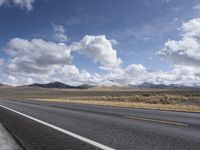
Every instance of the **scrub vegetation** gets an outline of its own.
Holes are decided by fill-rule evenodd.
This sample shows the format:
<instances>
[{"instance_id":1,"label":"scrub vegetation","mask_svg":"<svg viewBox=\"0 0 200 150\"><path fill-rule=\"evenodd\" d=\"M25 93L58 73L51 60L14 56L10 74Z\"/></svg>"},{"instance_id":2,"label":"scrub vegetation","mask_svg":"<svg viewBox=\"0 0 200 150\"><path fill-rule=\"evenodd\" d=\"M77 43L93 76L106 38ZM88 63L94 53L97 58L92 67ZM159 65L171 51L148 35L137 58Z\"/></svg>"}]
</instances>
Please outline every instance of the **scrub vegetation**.
<instances>
[{"instance_id":1,"label":"scrub vegetation","mask_svg":"<svg viewBox=\"0 0 200 150\"><path fill-rule=\"evenodd\" d=\"M189 89L175 90L171 90L167 89L167 90L161 89L163 90L143 89L128 89L124 90L121 88L118 90L110 88L109 90L103 88L95 90L93 89L76 90L46 89L41 88L19 87L16 88L12 87L5 88L0 88L0 98L5 99L10 99L14 100L21 99L25 99L30 100L28 99L42 100L62 102L71 103L80 103L100 105L117 106L127 107L140 108L158 109L169 110L185 111L194 112L200 112L200 90Z\"/></svg>"}]
</instances>

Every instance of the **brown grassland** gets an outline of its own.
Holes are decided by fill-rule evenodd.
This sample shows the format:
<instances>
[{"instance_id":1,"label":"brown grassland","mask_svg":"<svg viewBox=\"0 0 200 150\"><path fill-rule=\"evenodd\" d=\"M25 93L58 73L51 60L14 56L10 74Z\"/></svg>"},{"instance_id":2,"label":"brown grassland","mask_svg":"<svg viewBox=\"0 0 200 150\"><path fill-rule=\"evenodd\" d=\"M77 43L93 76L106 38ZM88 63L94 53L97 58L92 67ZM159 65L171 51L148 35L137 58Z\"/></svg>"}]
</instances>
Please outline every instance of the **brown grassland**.
<instances>
[{"instance_id":1,"label":"brown grassland","mask_svg":"<svg viewBox=\"0 0 200 150\"><path fill-rule=\"evenodd\" d=\"M141 89L119 88L103 88L105 87L95 89L79 90L71 90L49 89L36 88L24 87L7 87L3 88L0 88L0 99L15 100L19 99L28 100L30 99L48 101L53 101L71 103L79 103L99 105L118 106L124 107L139 108L157 109L168 110L182 111L193 112L200 112L200 90L185 89L179 90L165 90Z\"/></svg>"}]
</instances>

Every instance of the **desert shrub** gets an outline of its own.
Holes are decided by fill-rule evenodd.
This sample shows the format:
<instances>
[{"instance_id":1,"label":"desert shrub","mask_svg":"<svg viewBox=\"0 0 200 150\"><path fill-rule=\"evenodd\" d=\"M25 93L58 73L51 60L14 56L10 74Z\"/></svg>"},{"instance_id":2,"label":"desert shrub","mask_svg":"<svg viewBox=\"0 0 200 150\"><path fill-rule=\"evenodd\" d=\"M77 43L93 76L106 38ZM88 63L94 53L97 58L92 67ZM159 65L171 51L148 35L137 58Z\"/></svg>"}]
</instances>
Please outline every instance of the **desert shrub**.
<instances>
[{"instance_id":1,"label":"desert shrub","mask_svg":"<svg viewBox=\"0 0 200 150\"><path fill-rule=\"evenodd\" d=\"M154 104L159 104L160 102L160 100L156 98L154 99L148 100L147 103Z\"/></svg>"},{"instance_id":2,"label":"desert shrub","mask_svg":"<svg viewBox=\"0 0 200 150\"><path fill-rule=\"evenodd\" d=\"M192 97L200 97L200 94L196 93L192 93Z\"/></svg>"},{"instance_id":3,"label":"desert shrub","mask_svg":"<svg viewBox=\"0 0 200 150\"><path fill-rule=\"evenodd\" d=\"M151 96L151 94L147 93L143 94L142 95L142 96L147 97Z\"/></svg>"},{"instance_id":4,"label":"desert shrub","mask_svg":"<svg viewBox=\"0 0 200 150\"><path fill-rule=\"evenodd\" d=\"M160 101L161 104L170 104L171 99L169 99L169 98L165 96L161 98Z\"/></svg>"}]
</instances>

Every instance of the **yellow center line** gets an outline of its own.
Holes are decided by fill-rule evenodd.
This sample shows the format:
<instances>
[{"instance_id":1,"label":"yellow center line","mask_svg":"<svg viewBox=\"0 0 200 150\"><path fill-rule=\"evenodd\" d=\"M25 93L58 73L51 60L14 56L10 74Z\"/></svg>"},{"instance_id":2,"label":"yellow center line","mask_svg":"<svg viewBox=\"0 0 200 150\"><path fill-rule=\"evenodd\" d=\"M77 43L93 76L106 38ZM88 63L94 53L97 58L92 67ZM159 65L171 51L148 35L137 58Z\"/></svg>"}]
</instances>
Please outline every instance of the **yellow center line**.
<instances>
[{"instance_id":1,"label":"yellow center line","mask_svg":"<svg viewBox=\"0 0 200 150\"><path fill-rule=\"evenodd\" d=\"M138 120L146 121L159 123L173 125L182 126L186 127L189 125L181 123L177 122L170 121L160 120L155 119L145 118L133 116L123 116L126 118Z\"/></svg>"}]
</instances>

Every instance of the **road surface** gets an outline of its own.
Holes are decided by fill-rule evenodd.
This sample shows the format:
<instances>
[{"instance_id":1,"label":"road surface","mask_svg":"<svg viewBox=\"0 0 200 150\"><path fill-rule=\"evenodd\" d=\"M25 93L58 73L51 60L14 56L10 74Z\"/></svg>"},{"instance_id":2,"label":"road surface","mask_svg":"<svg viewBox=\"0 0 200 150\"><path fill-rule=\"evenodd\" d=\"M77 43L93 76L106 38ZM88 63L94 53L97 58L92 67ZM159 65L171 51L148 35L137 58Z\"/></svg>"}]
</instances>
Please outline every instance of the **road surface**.
<instances>
[{"instance_id":1,"label":"road surface","mask_svg":"<svg viewBox=\"0 0 200 150\"><path fill-rule=\"evenodd\" d=\"M200 113L190 113L167 111L140 109L122 108L118 107L100 106L80 104L69 104L53 102L48 102L28 100L0 100L0 121L15 138L20 145L25 149L30 150L79 150L102 149L141 150L200 150Z\"/></svg>"}]
</instances>

